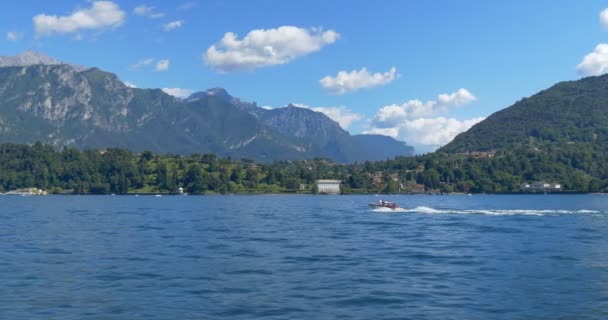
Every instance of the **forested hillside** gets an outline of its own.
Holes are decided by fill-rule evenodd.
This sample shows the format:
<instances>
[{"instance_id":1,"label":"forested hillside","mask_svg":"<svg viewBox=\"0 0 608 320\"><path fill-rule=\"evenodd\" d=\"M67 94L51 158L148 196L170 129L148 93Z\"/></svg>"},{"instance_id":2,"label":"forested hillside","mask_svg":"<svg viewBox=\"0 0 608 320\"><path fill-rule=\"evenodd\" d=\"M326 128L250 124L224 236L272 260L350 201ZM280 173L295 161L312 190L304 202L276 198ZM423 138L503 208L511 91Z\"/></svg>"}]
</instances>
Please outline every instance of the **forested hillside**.
<instances>
[{"instance_id":1,"label":"forested hillside","mask_svg":"<svg viewBox=\"0 0 608 320\"><path fill-rule=\"evenodd\" d=\"M466 132L460 134L450 143L439 150L443 152L453 153L475 151L505 150L523 145L533 145L537 143L550 143L561 146L568 144L588 143L597 144L604 144L608 142L608 75L590 77L575 81L561 82L528 98L524 98L513 105L495 113Z\"/></svg>"}]
</instances>

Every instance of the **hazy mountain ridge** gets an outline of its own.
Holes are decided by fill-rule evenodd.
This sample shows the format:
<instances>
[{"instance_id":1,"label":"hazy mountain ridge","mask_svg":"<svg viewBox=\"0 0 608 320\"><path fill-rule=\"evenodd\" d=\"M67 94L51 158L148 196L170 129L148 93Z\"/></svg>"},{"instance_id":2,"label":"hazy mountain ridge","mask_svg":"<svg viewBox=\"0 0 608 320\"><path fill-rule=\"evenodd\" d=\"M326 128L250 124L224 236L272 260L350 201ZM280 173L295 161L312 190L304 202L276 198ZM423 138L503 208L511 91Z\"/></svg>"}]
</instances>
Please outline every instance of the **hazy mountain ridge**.
<instances>
[{"instance_id":1,"label":"hazy mountain ridge","mask_svg":"<svg viewBox=\"0 0 608 320\"><path fill-rule=\"evenodd\" d=\"M214 88L201 92L197 92L184 100L189 101L196 101L204 97L212 96L224 101L229 102L239 109L259 118L261 122L277 131L281 134L300 141L299 151L311 152L321 157L326 157L342 162L386 160L397 156L408 156L414 154L414 148L405 143L386 136L376 135L351 135L345 130L341 128L339 124L322 113L290 104L286 107L271 109L259 108L255 102L246 102L233 97L221 88Z\"/></svg>"}]
</instances>

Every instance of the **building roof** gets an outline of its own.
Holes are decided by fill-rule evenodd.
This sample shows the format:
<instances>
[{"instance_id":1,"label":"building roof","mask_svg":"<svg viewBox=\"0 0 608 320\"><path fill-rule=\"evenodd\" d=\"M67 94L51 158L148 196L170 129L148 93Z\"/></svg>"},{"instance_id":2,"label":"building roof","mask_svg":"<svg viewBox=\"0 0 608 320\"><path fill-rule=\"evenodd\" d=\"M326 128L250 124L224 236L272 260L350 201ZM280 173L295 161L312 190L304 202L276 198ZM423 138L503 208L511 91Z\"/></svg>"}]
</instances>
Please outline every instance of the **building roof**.
<instances>
[{"instance_id":1,"label":"building roof","mask_svg":"<svg viewBox=\"0 0 608 320\"><path fill-rule=\"evenodd\" d=\"M341 180L337 180L323 179L319 179L321 180L316 180L317 183L341 183Z\"/></svg>"}]
</instances>

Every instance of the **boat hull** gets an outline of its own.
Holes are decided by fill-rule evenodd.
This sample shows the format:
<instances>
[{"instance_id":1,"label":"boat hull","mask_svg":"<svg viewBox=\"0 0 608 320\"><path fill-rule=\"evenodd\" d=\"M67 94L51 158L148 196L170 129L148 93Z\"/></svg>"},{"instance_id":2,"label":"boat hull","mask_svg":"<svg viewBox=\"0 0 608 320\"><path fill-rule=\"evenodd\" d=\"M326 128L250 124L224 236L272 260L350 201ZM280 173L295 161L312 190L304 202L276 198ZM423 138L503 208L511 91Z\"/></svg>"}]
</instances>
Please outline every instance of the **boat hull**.
<instances>
[{"instance_id":1,"label":"boat hull","mask_svg":"<svg viewBox=\"0 0 608 320\"><path fill-rule=\"evenodd\" d=\"M371 203L373 204L368 204L370 208L377 209L384 208L393 209L397 209L400 207L397 205L390 206L384 205L375 204Z\"/></svg>"}]
</instances>

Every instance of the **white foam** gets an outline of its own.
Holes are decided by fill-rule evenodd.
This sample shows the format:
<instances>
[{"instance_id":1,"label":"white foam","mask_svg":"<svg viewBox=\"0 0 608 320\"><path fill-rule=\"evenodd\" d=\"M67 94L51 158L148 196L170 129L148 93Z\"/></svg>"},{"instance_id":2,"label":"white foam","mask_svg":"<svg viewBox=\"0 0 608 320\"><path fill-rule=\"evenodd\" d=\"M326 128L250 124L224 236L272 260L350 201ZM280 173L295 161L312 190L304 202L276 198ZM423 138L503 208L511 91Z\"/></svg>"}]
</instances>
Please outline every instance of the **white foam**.
<instances>
[{"instance_id":1,"label":"white foam","mask_svg":"<svg viewBox=\"0 0 608 320\"><path fill-rule=\"evenodd\" d=\"M466 210L444 209L436 209L424 206L420 206L406 211L414 213L439 214L474 214L497 215L532 215L534 216L571 214L595 214L600 213L600 211L594 210L547 210L525 209L483 210Z\"/></svg>"},{"instance_id":2,"label":"white foam","mask_svg":"<svg viewBox=\"0 0 608 320\"><path fill-rule=\"evenodd\" d=\"M413 209L407 210L411 212L424 213L451 213L451 212L444 210L439 210L428 207L421 206Z\"/></svg>"}]
</instances>

